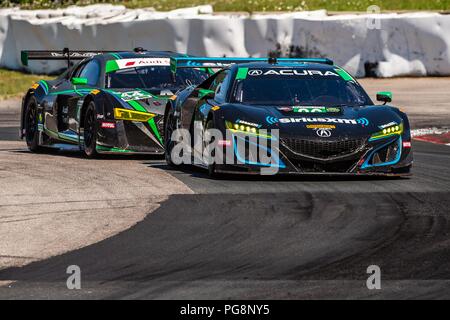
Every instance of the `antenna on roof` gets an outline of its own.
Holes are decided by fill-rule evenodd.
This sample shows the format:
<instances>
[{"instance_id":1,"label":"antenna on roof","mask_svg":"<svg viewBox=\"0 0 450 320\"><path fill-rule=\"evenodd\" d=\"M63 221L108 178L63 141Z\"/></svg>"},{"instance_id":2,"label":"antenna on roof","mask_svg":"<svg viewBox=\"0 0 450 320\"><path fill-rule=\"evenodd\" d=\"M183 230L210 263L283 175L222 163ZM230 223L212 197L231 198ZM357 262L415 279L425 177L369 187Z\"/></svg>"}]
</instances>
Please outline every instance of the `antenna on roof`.
<instances>
[{"instance_id":1,"label":"antenna on roof","mask_svg":"<svg viewBox=\"0 0 450 320\"><path fill-rule=\"evenodd\" d=\"M275 57L269 57L268 62L270 64L277 64L277 58Z\"/></svg>"},{"instance_id":2,"label":"antenna on roof","mask_svg":"<svg viewBox=\"0 0 450 320\"><path fill-rule=\"evenodd\" d=\"M147 51L147 50L141 47L137 47L133 49L134 52L139 53Z\"/></svg>"}]
</instances>

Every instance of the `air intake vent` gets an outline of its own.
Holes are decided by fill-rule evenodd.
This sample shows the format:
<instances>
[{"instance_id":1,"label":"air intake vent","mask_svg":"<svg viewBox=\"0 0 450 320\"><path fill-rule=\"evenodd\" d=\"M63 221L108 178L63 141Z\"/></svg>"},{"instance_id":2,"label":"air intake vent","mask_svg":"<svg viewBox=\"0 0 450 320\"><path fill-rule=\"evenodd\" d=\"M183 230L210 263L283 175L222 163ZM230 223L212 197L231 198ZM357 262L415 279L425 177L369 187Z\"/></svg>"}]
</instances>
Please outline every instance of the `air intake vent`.
<instances>
[{"instance_id":1,"label":"air intake vent","mask_svg":"<svg viewBox=\"0 0 450 320\"><path fill-rule=\"evenodd\" d=\"M313 158L324 159L337 158L353 154L360 150L365 145L365 139L354 139L334 141L327 141L311 140L292 138L285 138L281 140L285 147L295 154Z\"/></svg>"}]
</instances>

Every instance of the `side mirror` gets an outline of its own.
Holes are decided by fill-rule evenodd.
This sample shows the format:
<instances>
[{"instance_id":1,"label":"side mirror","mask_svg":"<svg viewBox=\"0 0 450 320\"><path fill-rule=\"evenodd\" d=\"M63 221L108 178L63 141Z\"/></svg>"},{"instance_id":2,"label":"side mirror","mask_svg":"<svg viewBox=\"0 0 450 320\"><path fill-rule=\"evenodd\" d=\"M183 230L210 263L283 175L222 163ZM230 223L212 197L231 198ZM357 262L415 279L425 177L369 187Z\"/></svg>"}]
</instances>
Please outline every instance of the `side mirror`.
<instances>
[{"instance_id":1,"label":"side mirror","mask_svg":"<svg viewBox=\"0 0 450 320\"><path fill-rule=\"evenodd\" d=\"M387 92L388 91L384 92L377 92L376 97L377 101L384 102L384 104L388 103L392 101L392 92Z\"/></svg>"},{"instance_id":2,"label":"side mirror","mask_svg":"<svg viewBox=\"0 0 450 320\"><path fill-rule=\"evenodd\" d=\"M198 93L198 98L201 99L214 99L215 95L215 91L207 89L200 89Z\"/></svg>"},{"instance_id":3,"label":"side mirror","mask_svg":"<svg viewBox=\"0 0 450 320\"><path fill-rule=\"evenodd\" d=\"M71 79L71 83L74 85L87 85L88 83L88 79L86 78L80 78L74 77Z\"/></svg>"}]
</instances>

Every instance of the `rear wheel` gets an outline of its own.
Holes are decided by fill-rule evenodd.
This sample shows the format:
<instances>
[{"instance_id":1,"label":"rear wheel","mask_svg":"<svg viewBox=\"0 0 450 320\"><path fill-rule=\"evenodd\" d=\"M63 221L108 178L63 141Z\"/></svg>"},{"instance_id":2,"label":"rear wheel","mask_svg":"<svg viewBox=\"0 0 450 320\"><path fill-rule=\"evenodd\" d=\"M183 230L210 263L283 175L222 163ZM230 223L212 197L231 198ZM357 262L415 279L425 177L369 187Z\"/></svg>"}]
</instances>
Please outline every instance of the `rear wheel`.
<instances>
[{"instance_id":1,"label":"rear wheel","mask_svg":"<svg viewBox=\"0 0 450 320\"><path fill-rule=\"evenodd\" d=\"M39 146L38 118L37 103L36 99L32 96L28 101L26 105L24 120L25 136L27 145L30 151L34 152L38 152L42 151L42 147Z\"/></svg>"},{"instance_id":2,"label":"rear wheel","mask_svg":"<svg viewBox=\"0 0 450 320\"><path fill-rule=\"evenodd\" d=\"M96 112L95 103L91 101L88 106L85 113L83 126L84 132L84 151L85 155L89 158L94 158L98 156L96 149L97 139L97 129Z\"/></svg>"}]
</instances>

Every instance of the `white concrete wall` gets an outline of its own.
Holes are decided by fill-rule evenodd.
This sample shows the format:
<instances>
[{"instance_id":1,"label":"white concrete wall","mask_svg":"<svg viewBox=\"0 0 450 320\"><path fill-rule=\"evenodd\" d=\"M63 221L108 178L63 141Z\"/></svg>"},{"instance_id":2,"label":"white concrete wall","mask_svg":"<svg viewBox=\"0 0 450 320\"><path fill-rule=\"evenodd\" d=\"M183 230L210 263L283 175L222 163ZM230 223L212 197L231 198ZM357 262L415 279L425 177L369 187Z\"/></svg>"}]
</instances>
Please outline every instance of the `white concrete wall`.
<instances>
[{"instance_id":1,"label":"white concrete wall","mask_svg":"<svg viewBox=\"0 0 450 320\"><path fill-rule=\"evenodd\" d=\"M157 12L151 9L128 10L122 6L96 5L86 7L72 7L62 10L43 10L29 11L14 9L0 9L0 66L15 69L21 68L19 51L27 49L60 49L64 48L108 50L129 49L140 46L150 50L170 50L208 56L265 56L279 46L282 52L287 53L291 44L297 54L310 57L327 56L356 76L365 76L364 63L379 63L375 70L378 76L385 77L412 75L450 75L450 16L432 13L387 14L371 15L344 15L328 16L324 10L310 12L247 16L235 14L213 14L210 5L167 12ZM49 72L65 65L62 63L32 61L30 65L31 70L37 72Z\"/></svg>"}]
</instances>

